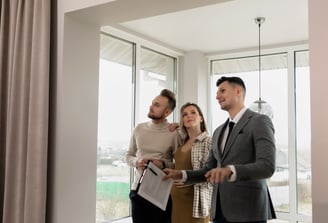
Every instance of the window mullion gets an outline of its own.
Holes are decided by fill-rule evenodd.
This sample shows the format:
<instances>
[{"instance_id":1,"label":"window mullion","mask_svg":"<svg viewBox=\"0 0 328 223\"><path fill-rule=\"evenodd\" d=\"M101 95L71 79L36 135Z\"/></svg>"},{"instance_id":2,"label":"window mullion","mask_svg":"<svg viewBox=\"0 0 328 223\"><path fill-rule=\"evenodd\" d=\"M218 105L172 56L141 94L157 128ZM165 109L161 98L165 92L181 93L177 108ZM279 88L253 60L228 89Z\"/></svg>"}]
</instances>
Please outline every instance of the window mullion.
<instances>
[{"instance_id":1,"label":"window mullion","mask_svg":"<svg viewBox=\"0 0 328 223\"><path fill-rule=\"evenodd\" d=\"M290 188L289 186L290 205L291 223L296 223L297 221L297 206L297 174L296 176L297 170L296 147L296 123L295 90L295 55L293 50L289 50L287 54L288 56L287 60L288 64L287 63L288 73L288 113L288 124L289 128L288 133L289 137L288 140L289 148L288 152L289 162L289 180Z\"/></svg>"}]
</instances>

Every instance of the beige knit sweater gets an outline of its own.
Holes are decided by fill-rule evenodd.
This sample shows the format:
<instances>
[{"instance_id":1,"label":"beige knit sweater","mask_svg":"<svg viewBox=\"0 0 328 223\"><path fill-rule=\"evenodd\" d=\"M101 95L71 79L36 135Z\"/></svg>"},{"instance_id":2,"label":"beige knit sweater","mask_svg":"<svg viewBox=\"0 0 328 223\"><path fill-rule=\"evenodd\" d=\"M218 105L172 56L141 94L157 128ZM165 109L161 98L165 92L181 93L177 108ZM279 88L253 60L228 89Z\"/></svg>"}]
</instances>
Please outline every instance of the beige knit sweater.
<instances>
[{"instance_id":1,"label":"beige knit sweater","mask_svg":"<svg viewBox=\"0 0 328 223\"><path fill-rule=\"evenodd\" d=\"M128 151L126 155L126 162L130 167L136 167L137 161L140 159L157 159L161 160L165 162L166 167L174 168L173 155L177 147L177 141L178 137L176 131L170 132L168 128L169 123L167 122L156 124L151 121L137 125L132 134ZM134 180L131 189L135 190L142 172L140 169L134 168Z\"/></svg>"}]
</instances>

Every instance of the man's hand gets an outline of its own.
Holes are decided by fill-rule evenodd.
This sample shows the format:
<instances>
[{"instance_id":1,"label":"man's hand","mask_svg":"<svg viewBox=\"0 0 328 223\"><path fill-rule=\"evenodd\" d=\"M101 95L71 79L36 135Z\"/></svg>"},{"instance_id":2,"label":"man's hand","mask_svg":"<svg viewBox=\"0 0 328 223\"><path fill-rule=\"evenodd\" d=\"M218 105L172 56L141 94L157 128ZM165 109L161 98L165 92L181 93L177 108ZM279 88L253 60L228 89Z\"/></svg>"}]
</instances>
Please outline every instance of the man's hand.
<instances>
[{"instance_id":1,"label":"man's hand","mask_svg":"<svg viewBox=\"0 0 328 223\"><path fill-rule=\"evenodd\" d=\"M207 180L207 182L212 183L210 184L220 183L224 182L228 180L232 174L233 173L230 168L226 167L222 168L216 168L209 171L205 174L205 176Z\"/></svg>"},{"instance_id":2,"label":"man's hand","mask_svg":"<svg viewBox=\"0 0 328 223\"><path fill-rule=\"evenodd\" d=\"M146 167L148 160L149 159L141 159L137 161L136 166L137 168L142 170Z\"/></svg>"},{"instance_id":3,"label":"man's hand","mask_svg":"<svg viewBox=\"0 0 328 223\"><path fill-rule=\"evenodd\" d=\"M153 159L150 160L154 163L152 164L155 164L158 168L163 169L165 167L164 164L165 163L161 160Z\"/></svg>"},{"instance_id":4,"label":"man's hand","mask_svg":"<svg viewBox=\"0 0 328 223\"><path fill-rule=\"evenodd\" d=\"M183 171L179 170L170 169L167 168L163 170L167 175L163 177L163 180L166 180L170 178L176 181L177 180L181 180L182 178L182 172Z\"/></svg>"},{"instance_id":5,"label":"man's hand","mask_svg":"<svg viewBox=\"0 0 328 223\"><path fill-rule=\"evenodd\" d=\"M164 166L164 162L162 160L154 159L141 159L137 161L137 168L139 168L143 170L147 165L148 161L154 162L152 163L158 167L158 168L162 169L166 166Z\"/></svg>"}]
</instances>

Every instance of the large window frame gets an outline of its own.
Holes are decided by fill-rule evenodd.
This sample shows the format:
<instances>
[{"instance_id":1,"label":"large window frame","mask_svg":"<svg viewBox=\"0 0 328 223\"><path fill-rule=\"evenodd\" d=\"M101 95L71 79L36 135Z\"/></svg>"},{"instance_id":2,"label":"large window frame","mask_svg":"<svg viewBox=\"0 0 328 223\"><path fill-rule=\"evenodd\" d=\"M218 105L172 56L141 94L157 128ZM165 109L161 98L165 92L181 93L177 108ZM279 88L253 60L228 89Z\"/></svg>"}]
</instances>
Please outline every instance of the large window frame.
<instances>
[{"instance_id":1,"label":"large window frame","mask_svg":"<svg viewBox=\"0 0 328 223\"><path fill-rule=\"evenodd\" d=\"M287 53L288 85L288 129L289 140L288 144L289 150L288 149L289 175L290 178L289 183L289 189L290 201L289 212L277 212L278 220L269 221L277 223L287 222L291 223L302 222L306 223L311 222L312 216L308 215L299 214L297 204L298 200L297 195L297 143L295 139L297 134L296 133L295 127L297 123L295 112L295 71L295 53L301 51L308 51L308 45L301 45L299 46L295 46L262 50L262 54L268 54ZM146 43L145 40L137 39L134 37L123 35L120 33L109 31L112 35L135 43L136 45L135 49L134 74L134 81L133 79L134 87L134 97L138 98L138 77L136 74L140 69L140 55L142 48L154 50L155 52L170 56L176 59L175 65L176 69L173 84L173 90L177 93L177 72L179 63L178 60L180 54L164 48L160 46L156 46L152 43ZM251 51L249 52L245 52L208 56L210 65L212 60L218 60L227 58L246 57L256 57L258 51ZM131 130L140 121L138 117L139 115L136 108L138 101L134 100L134 114L131 126ZM210 130L212 131L218 124L212 125L211 116L211 103L209 103L208 115L209 119L208 121ZM208 90L208 98L216 97L211 94L210 89ZM174 117L173 115L172 117L174 121L177 117L176 113L178 109L175 109Z\"/></svg>"},{"instance_id":2,"label":"large window frame","mask_svg":"<svg viewBox=\"0 0 328 223\"><path fill-rule=\"evenodd\" d=\"M138 123L148 120L145 111L147 111L152 99L157 96L162 88L168 88L177 93L177 74L178 54L155 44L138 38L108 27L103 27L100 33L101 37L106 36L108 37L132 46L127 59L121 55L116 56L116 50L118 55L128 48L124 47L122 51L115 49L108 55L107 60L116 63L120 63L129 67L130 67L131 77L129 83L124 83L127 85L132 85L126 89L130 89L131 99L130 111L131 115L130 119L131 125L129 134ZM133 170L122 163L121 164L122 158L120 158L119 168L124 168L125 174L128 170L129 184L131 185L133 178ZM110 221L119 221L130 217L131 212L130 207L127 215L113 218L107 217L107 219L98 219L97 222L105 220ZM150 92L145 89L142 84L146 82L141 78L145 73L152 83L147 89L152 91ZM169 118L170 121L174 121L176 116L176 110ZM97 207L97 213L100 211L108 211L101 206ZM111 108L117 110L119 106L116 104ZM142 56L147 54L147 58L142 61ZM97 182L97 194L99 194L99 187ZM147 71L142 69L148 64ZM104 204L102 196L100 205ZM125 196L130 204L128 195ZM106 215L102 214L99 214L101 218ZM111 47L111 44L107 44L106 47ZM112 168L117 168L116 163ZM111 57L114 51L115 56ZM107 100L101 99L104 103ZM125 117L119 117L120 120ZM157 68L161 65L161 69ZM126 140L125 144L129 144ZM111 67L115 66L113 63ZM150 101L148 97L151 97ZM105 190L102 187L101 190ZM126 191L123 192L125 195Z\"/></svg>"},{"instance_id":3,"label":"large window frame","mask_svg":"<svg viewBox=\"0 0 328 223\"><path fill-rule=\"evenodd\" d=\"M271 222L279 223L286 222L292 223L301 222L312 222L312 214L307 215L299 213L298 202L298 185L297 176L298 172L297 159L297 136L296 127L297 123L296 116L296 104L295 81L296 69L295 56L297 52L308 51L308 45L298 45L296 46L282 47L262 50L262 55L285 53L287 54L287 72L288 78L287 82L288 86L288 153L288 160L289 166L288 170L289 178L289 201L290 203L288 212L283 212L277 211L277 220L268 221ZM212 75L213 71L213 62L219 60L247 57L253 57L257 55L257 51L246 51L244 52L209 56L210 78L210 84L213 85ZM211 132L217 127L217 123L212 123L213 119L210 112L209 113L209 121ZM209 103L209 111L218 106L217 104ZM215 98L210 88L209 90L210 98Z\"/></svg>"}]
</instances>

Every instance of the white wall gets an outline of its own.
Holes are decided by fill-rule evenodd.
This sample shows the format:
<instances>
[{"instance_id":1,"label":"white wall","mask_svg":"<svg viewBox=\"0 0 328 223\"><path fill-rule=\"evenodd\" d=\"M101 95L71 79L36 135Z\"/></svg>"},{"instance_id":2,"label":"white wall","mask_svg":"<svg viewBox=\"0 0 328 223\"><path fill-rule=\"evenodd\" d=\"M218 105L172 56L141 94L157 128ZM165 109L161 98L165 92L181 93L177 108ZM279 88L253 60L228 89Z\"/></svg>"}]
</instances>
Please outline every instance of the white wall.
<instances>
[{"instance_id":1,"label":"white wall","mask_svg":"<svg viewBox=\"0 0 328 223\"><path fill-rule=\"evenodd\" d=\"M54 151L53 185L50 185L53 200L51 216L52 215L53 222L63 223L68 222L94 222L95 216L96 168L97 118L98 76L99 38L98 29L93 26L88 26L72 19L67 17L65 21L63 48L65 53L61 56L62 62L62 66L61 75L58 80L57 110L56 125L56 135Z\"/></svg>"},{"instance_id":2,"label":"white wall","mask_svg":"<svg viewBox=\"0 0 328 223\"><path fill-rule=\"evenodd\" d=\"M327 58L328 48L328 30L327 26L328 16L328 2L320 0L309 0L309 12L310 62L311 109L311 122L312 152L311 156L312 160L312 187L313 209L313 223L322 223L327 221L328 217L328 180L327 176L328 170L328 139L327 135L328 119L328 109L327 100L328 90L327 86L328 80Z\"/></svg>"}]
</instances>

